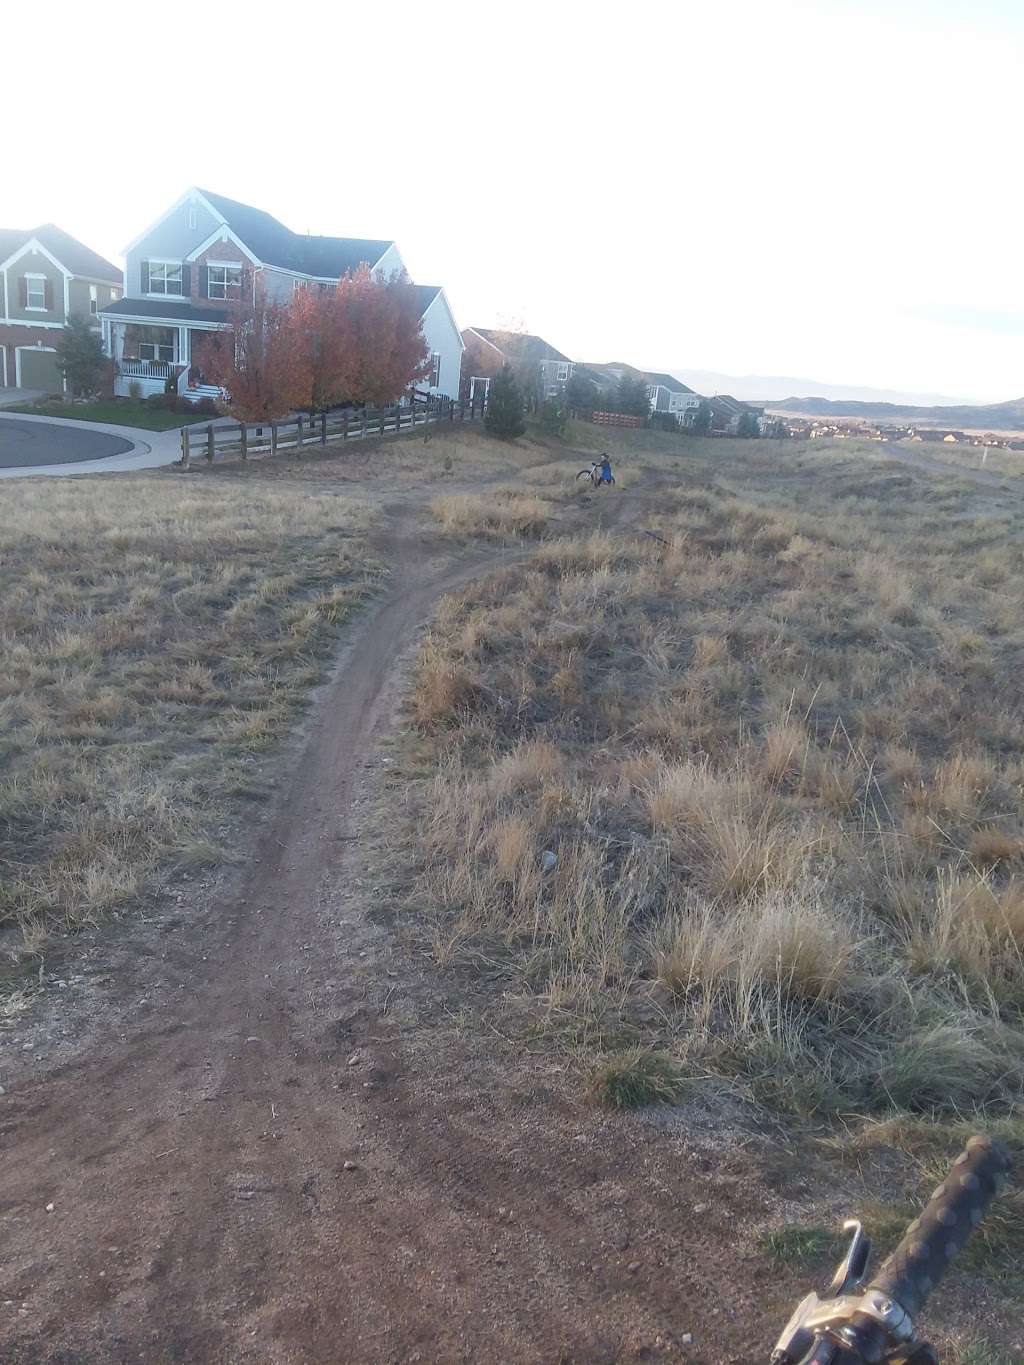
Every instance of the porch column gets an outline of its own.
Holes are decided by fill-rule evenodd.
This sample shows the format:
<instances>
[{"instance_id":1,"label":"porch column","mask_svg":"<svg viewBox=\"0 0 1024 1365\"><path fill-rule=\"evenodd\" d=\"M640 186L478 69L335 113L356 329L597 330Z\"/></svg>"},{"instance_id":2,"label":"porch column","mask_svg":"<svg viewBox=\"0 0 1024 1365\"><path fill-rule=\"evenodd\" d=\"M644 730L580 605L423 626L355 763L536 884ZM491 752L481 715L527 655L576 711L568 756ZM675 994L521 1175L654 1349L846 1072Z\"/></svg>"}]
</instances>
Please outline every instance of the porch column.
<instances>
[{"instance_id":1,"label":"porch column","mask_svg":"<svg viewBox=\"0 0 1024 1365\"><path fill-rule=\"evenodd\" d=\"M111 322L109 325L110 329L109 344L109 354L119 365L123 357L124 337L126 324L121 322Z\"/></svg>"},{"instance_id":2,"label":"porch column","mask_svg":"<svg viewBox=\"0 0 1024 1365\"><path fill-rule=\"evenodd\" d=\"M187 325L183 325L178 328L178 364L183 365L187 368L191 365L190 350L190 330Z\"/></svg>"}]
</instances>

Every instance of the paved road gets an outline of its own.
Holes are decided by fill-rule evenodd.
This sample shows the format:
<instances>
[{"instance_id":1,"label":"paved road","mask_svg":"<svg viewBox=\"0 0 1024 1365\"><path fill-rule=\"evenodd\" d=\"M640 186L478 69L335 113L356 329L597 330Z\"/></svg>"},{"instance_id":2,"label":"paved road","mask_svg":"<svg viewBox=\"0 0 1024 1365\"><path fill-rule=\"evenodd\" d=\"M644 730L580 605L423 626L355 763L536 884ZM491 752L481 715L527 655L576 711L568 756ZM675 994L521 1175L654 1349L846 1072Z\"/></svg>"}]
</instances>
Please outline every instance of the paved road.
<instances>
[{"instance_id":1,"label":"paved road","mask_svg":"<svg viewBox=\"0 0 1024 1365\"><path fill-rule=\"evenodd\" d=\"M0 469L33 468L41 466L76 464L124 454L134 449L134 442L101 429L91 430L56 422L22 421L10 415L0 422Z\"/></svg>"}]
</instances>

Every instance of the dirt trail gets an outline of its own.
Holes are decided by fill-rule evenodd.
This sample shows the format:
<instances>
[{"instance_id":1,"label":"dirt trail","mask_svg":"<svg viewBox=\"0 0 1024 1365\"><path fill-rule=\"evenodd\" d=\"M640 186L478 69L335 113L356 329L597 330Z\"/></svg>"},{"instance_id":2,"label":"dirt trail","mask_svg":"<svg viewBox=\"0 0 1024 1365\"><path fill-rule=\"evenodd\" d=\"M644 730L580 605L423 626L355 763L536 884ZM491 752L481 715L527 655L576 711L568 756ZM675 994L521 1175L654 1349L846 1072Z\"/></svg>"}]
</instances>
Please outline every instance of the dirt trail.
<instances>
[{"instance_id":1,"label":"dirt trail","mask_svg":"<svg viewBox=\"0 0 1024 1365\"><path fill-rule=\"evenodd\" d=\"M674 1132L596 1113L568 1097L554 1061L528 1057L500 1039L479 1040L452 1027L435 979L418 984L417 967L368 911L362 845L375 835L362 815L368 763L393 714L404 658L443 593L502 561L500 550L453 559L409 530L407 510L397 509L381 547L394 565L390 592L355 628L326 689L290 785L260 835L236 892L190 924L168 922L169 934L122 984L116 1027L58 1068L14 1083L0 1110L0 1359L4 1362L261 1362L753 1360L763 1357L766 1329L752 1333L747 1303L720 1299L723 1280L767 1278L738 1244L749 1176ZM602 514L629 520L629 503Z\"/></svg>"},{"instance_id":2,"label":"dirt trail","mask_svg":"<svg viewBox=\"0 0 1024 1365\"><path fill-rule=\"evenodd\" d=\"M879 458L905 464L918 469L951 477L959 477L982 487L1005 490L1014 488L1017 482L1016 478L981 469L974 469L961 465L940 460L904 446L889 444L877 453Z\"/></svg>"}]
</instances>

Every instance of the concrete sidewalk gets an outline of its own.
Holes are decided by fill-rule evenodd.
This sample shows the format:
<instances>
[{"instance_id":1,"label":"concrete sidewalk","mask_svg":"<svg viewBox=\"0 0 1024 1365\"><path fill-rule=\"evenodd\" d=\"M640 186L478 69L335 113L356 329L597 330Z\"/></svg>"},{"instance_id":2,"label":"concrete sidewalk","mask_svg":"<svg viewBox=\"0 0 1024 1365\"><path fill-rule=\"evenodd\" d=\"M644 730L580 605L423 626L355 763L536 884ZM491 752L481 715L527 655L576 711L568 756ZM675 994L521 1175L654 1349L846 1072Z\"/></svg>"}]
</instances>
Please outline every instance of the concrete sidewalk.
<instances>
[{"instance_id":1,"label":"concrete sidewalk","mask_svg":"<svg viewBox=\"0 0 1024 1365\"><path fill-rule=\"evenodd\" d=\"M180 458L181 448L180 428L173 428L163 432L156 432L123 426L23 414L9 414L0 409L0 421L38 422L70 428L104 432L131 442L132 450L120 454L86 461L62 464L25 466L0 469L0 478L47 476L64 476L124 472L168 465Z\"/></svg>"}]
</instances>

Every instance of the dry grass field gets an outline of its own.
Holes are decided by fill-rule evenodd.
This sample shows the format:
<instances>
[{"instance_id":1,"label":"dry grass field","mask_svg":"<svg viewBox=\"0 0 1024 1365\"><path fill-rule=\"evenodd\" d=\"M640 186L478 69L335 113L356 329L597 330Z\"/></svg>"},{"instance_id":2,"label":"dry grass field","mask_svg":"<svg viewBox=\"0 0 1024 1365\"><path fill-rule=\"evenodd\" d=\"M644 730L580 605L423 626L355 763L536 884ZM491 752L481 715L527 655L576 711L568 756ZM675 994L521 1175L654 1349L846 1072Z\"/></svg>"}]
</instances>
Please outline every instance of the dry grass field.
<instances>
[{"instance_id":1,"label":"dry grass field","mask_svg":"<svg viewBox=\"0 0 1024 1365\"><path fill-rule=\"evenodd\" d=\"M262 484L258 489L144 476L87 480L43 480L6 483L0 542L0 637L2 641L0 775L0 942L9 963L41 951L53 930L73 929L133 900L159 865L213 863L225 856L220 831L230 802L260 795L266 783L257 770L260 751L284 731L320 670L340 622L367 593L374 569L364 535L372 517L365 502Z\"/></svg>"},{"instance_id":2,"label":"dry grass field","mask_svg":"<svg viewBox=\"0 0 1024 1365\"><path fill-rule=\"evenodd\" d=\"M652 433L624 433L633 497L645 498L641 533L548 536L529 560L450 598L420 654L408 707L421 779L421 872L413 898L434 916L437 960L486 962L527 1029L556 1035L577 1052L596 1093L613 1105L682 1094L687 1088L725 1083L754 1102L818 1119L854 1115L1017 1117L1024 1081L1024 730L1018 679L1024 648L1024 546L1005 509L960 484L905 473L844 442L826 450L741 442L685 443L670 457L640 451ZM489 537L511 501L480 506L477 533ZM434 510L469 533L473 506Z\"/></svg>"}]
</instances>

